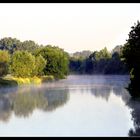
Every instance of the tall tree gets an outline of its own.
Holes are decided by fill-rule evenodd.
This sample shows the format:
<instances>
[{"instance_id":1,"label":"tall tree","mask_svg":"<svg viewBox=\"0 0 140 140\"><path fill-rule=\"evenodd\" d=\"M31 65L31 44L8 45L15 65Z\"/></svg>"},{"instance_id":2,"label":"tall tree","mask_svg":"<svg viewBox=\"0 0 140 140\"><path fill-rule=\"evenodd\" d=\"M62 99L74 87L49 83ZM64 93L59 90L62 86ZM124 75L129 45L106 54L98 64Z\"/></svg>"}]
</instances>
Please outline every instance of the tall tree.
<instances>
[{"instance_id":1,"label":"tall tree","mask_svg":"<svg viewBox=\"0 0 140 140\"><path fill-rule=\"evenodd\" d=\"M140 23L138 20L137 23L133 24L135 25L130 28L132 29L129 33L129 38L123 48L123 56L121 56L125 59L124 60L128 66L130 74L130 78L131 82L129 86L129 90L132 91L133 91L133 95L140 95L140 84L139 86L140 80ZM139 92L134 92L134 91L138 91Z\"/></svg>"}]
</instances>

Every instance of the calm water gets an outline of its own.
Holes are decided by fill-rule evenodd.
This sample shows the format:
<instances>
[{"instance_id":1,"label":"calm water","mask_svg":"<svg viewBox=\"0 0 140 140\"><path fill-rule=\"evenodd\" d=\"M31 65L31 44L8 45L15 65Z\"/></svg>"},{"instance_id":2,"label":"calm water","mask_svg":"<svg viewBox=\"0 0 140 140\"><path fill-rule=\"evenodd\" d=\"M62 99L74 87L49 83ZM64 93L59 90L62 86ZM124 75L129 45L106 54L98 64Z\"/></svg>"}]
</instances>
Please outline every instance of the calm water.
<instances>
[{"instance_id":1,"label":"calm water","mask_svg":"<svg viewBox=\"0 0 140 140\"><path fill-rule=\"evenodd\" d=\"M0 89L0 136L119 136L138 135L140 134L140 101L138 100L132 99L125 88L128 84L129 80L129 76L88 76L86 75L82 76L78 76L71 75L67 79L45 84L38 86L26 86L15 88L8 88Z\"/></svg>"}]
</instances>

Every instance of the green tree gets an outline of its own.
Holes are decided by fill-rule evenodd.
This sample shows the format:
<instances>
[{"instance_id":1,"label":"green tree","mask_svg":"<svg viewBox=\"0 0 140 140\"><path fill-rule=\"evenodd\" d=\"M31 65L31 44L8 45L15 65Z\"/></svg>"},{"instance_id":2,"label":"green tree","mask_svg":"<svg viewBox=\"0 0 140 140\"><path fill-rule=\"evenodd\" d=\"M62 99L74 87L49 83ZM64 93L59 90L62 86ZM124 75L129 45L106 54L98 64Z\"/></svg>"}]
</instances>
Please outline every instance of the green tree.
<instances>
[{"instance_id":1,"label":"green tree","mask_svg":"<svg viewBox=\"0 0 140 140\"><path fill-rule=\"evenodd\" d=\"M78 73L82 74L86 73L87 74L128 74L128 71L126 65L120 60L120 56L122 51L122 46L118 46L113 49L112 54L108 51L106 47L99 51L95 51L87 57L81 57L83 52L79 53L81 52L74 53L74 55L71 55L70 60L69 58L70 63L69 66L70 72L74 73Z\"/></svg>"},{"instance_id":2,"label":"green tree","mask_svg":"<svg viewBox=\"0 0 140 140\"><path fill-rule=\"evenodd\" d=\"M44 74L44 72L43 72L46 66L47 62L47 60L46 60L40 55L38 56L36 56L35 61L35 68L34 75L40 76Z\"/></svg>"},{"instance_id":3,"label":"green tree","mask_svg":"<svg viewBox=\"0 0 140 140\"><path fill-rule=\"evenodd\" d=\"M140 23L138 20L137 23L133 24L135 25L130 28L132 29L129 33L129 38L123 48L123 53L122 58L123 56L124 60L128 66L128 67L130 74L130 80L131 82L129 86L129 90L134 92L133 93L134 95L138 95L136 94L138 93L139 96L140 94L140 85L139 87L140 79ZM137 92L135 91L139 91Z\"/></svg>"},{"instance_id":4,"label":"green tree","mask_svg":"<svg viewBox=\"0 0 140 140\"><path fill-rule=\"evenodd\" d=\"M19 50L25 50L29 52L33 52L36 48L37 49L39 45L34 42L35 41L29 40L25 40L27 41L22 42L20 47Z\"/></svg>"},{"instance_id":5,"label":"green tree","mask_svg":"<svg viewBox=\"0 0 140 140\"><path fill-rule=\"evenodd\" d=\"M0 41L0 49L2 50L6 50L10 52L8 53L12 53L19 48L20 48L21 44L20 40L16 39L17 38L6 37L4 39L3 37Z\"/></svg>"},{"instance_id":6,"label":"green tree","mask_svg":"<svg viewBox=\"0 0 140 140\"><path fill-rule=\"evenodd\" d=\"M0 77L1 77L7 74L8 73L9 63L10 59L10 55L9 55L8 51L4 51L0 50Z\"/></svg>"},{"instance_id":7,"label":"green tree","mask_svg":"<svg viewBox=\"0 0 140 140\"><path fill-rule=\"evenodd\" d=\"M98 52L96 52L95 56L96 60L104 59L108 59L111 58L111 53L109 53L106 47L104 48Z\"/></svg>"},{"instance_id":8,"label":"green tree","mask_svg":"<svg viewBox=\"0 0 140 140\"><path fill-rule=\"evenodd\" d=\"M11 68L11 72L14 76L26 78L24 77L32 77L34 73L35 67L35 57L30 53L26 51L17 51L13 54L11 64L10 70Z\"/></svg>"},{"instance_id":9,"label":"green tree","mask_svg":"<svg viewBox=\"0 0 140 140\"><path fill-rule=\"evenodd\" d=\"M47 59L47 64L44 70L45 75L46 74L50 74L53 75L58 78L63 78L65 74L66 76L68 73L68 65L69 63L68 54L61 49L55 46L48 45L42 48L37 49L34 53L37 57L37 55L41 55L43 56L46 61Z\"/></svg>"}]
</instances>

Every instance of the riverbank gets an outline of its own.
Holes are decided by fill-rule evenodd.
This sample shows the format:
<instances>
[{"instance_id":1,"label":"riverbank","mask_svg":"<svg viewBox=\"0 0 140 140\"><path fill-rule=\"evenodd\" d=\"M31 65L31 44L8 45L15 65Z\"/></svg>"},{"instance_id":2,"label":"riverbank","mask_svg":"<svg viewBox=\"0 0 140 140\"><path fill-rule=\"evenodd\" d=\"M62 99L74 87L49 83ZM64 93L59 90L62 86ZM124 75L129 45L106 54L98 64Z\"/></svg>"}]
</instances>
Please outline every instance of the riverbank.
<instances>
[{"instance_id":1,"label":"riverbank","mask_svg":"<svg viewBox=\"0 0 140 140\"><path fill-rule=\"evenodd\" d=\"M25 84L23 85L34 84L40 84L45 82L54 81L55 79L53 75L50 75L38 77L24 78L18 77L14 77L10 75L8 75L2 78L0 78L0 87L7 86L16 86L21 85Z\"/></svg>"}]
</instances>

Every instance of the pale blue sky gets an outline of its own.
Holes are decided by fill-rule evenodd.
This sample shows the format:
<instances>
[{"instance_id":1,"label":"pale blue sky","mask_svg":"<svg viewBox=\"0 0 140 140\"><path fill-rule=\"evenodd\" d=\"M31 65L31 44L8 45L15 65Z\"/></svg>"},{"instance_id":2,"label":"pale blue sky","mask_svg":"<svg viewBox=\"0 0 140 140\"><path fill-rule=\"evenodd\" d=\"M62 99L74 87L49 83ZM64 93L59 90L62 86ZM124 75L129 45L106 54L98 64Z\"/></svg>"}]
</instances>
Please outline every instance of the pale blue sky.
<instances>
[{"instance_id":1,"label":"pale blue sky","mask_svg":"<svg viewBox=\"0 0 140 140\"><path fill-rule=\"evenodd\" d=\"M49 3L43 4L14 4L0 4L0 38L7 37L16 37L22 41L27 40L33 40L39 44L48 44L57 45L62 48L66 51L71 52L86 50L90 50L92 51L101 49L106 46L109 50L113 49L117 45L124 44L126 39L128 38L128 34L131 29L130 27L133 26L136 21L140 19L140 4L128 3L130 4L109 4L105 3L99 4L95 3L71 4L73 3L65 4L60 3L50 4Z\"/></svg>"}]
</instances>

